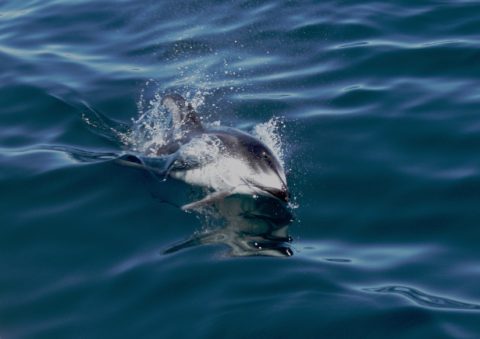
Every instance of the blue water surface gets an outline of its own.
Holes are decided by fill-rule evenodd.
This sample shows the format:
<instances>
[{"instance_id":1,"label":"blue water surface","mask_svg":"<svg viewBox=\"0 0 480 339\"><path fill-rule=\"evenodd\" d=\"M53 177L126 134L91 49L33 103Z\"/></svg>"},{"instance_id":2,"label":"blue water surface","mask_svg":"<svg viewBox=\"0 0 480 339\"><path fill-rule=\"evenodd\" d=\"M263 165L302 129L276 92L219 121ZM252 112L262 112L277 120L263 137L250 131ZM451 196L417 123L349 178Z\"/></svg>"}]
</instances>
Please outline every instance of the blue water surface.
<instances>
[{"instance_id":1,"label":"blue water surface","mask_svg":"<svg viewBox=\"0 0 480 339\"><path fill-rule=\"evenodd\" d=\"M393 1L207 1L3 0L0 9L0 338L15 338L480 338L480 158L480 2L471 0ZM107 161L90 155L122 151L122 145L108 137L113 122L129 125L156 102L159 96L172 90L201 101L197 111L212 121L248 130L275 117L283 118L281 136L289 185L292 192L294 221L289 225L292 256L236 255L221 241L170 251L166 250L208 228L208 217L182 211L177 205L192 195L188 186L169 179L156 188L143 172ZM101 112L109 121L98 130L86 123L93 112Z\"/></svg>"}]
</instances>

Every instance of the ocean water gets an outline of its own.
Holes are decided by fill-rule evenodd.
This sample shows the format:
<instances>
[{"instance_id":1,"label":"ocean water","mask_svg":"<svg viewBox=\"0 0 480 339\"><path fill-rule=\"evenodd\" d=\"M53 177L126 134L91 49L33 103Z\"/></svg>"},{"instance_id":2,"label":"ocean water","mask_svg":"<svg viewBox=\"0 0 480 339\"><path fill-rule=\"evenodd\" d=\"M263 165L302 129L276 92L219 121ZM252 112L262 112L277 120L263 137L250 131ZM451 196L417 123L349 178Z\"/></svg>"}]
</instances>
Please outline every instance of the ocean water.
<instances>
[{"instance_id":1,"label":"ocean water","mask_svg":"<svg viewBox=\"0 0 480 339\"><path fill-rule=\"evenodd\" d=\"M3 0L0 4L0 338L480 338L480 161L480 1L408 1L175 1ZM227 208L252 208L278 218L259 231L214 212L183 212L179 206L197 199L201 192L184 183L119 164L115 157L133 152L148 154L149 145L164 140L166 113L160 106L162 96L175 91L186 97L208 124L234 127L252 133L267 143L284 163L292 198L287 207L240 197L227 198Z\"/></svg>"}]
</instances>

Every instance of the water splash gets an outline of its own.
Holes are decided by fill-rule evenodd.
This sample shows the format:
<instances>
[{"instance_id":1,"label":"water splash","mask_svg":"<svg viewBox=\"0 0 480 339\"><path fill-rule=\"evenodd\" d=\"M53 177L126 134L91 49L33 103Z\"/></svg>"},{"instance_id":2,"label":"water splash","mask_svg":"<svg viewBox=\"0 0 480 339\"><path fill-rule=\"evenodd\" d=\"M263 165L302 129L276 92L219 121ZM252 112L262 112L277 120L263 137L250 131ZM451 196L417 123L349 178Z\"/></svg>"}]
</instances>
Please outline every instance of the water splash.
<instances>
[{"instance_id":1,"label":"water splash","mask_svg":"<svg viewBox=\"0 0 480 339\"><path fill-rule=\"evenodd\" d=\"M285 126L285 123L283 119L278 117L273 117L268 121L254 126L252 134L268 146L274 153L280 161L283 167L285 167L285 163L284 148L282 141L282 131Z\"/></svg>"},{"instance_id":2,"label":"water splash","mask_svg":"<svg viewBox=\"0 0 480 339\"><path fill-rule=\"evenodd\" d=\"M147 156L151 156L155 154L155 149L159 147L163 146L167 143L169 134L170 118L161 104L162 96L157 92L152 99L148 101L147 108L143 110L144 104L140 100L139 109L139 115L137 119L132 119L132 131L127 144L131 150L145 154Z\"/></svg>"}]
</instances>

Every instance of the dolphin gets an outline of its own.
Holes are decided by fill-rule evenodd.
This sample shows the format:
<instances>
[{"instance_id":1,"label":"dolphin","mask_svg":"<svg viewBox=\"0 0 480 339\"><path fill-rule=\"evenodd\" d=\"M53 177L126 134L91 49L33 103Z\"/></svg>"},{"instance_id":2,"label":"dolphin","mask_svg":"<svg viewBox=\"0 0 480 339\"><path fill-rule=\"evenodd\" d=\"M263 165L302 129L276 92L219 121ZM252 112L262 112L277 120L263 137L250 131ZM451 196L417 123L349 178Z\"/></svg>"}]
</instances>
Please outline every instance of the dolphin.
<instances>
[{"instance_id":1,"label":"dolphin","mask_svg":"<svg viewBox=\"0 0 480 339\"><path fill-rule=\"evenodd\" d=\"M279 160L268 146L253 136L237 129L228 127L208 127L203 124L200 117L186 100L178 94L169 94L164 96L161 103L171 115L172 125L166 144L155 146L153 151L156 156L152 157L142 157L129 154L124 156L119 160L124 164L145 169L156 172L156 159L168 159L168 165L161 170L162 175L168 176L185 182L191 185L205 188L209 193L200 200L182 206L182 210L190 210L214 203L219 200L232 195L247 195L255 197L260 196L276 199L284 203L288 202L289 194L285 172Z\"/></svg>"}]
</instances>

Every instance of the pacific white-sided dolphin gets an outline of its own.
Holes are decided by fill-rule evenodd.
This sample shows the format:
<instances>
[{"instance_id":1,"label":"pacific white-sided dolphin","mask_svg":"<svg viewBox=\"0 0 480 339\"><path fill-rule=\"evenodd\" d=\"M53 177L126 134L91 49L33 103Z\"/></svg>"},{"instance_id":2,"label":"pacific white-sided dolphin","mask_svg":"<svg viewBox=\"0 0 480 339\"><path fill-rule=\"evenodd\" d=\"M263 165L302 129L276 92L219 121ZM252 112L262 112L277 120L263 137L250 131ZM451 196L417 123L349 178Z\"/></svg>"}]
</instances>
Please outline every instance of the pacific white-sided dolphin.
<instances>
[{"instance_id":1,"label":"pacific white-sided dolphin","mask_svg":"<svg viewBox=\"0 0 480 339\"><path fill-rule=\"evenodd\" d=\"M182 209L191 209L215 202L233 194L258 195L273 198L284 202L288 201L289 195L285 173L284 169L276 155L262 142L256 138L244 132L234 128L220 127L207 127L202 124L200 118L189 103L181 96L177 94L170 94L163 97L162 104L172 116L172 127L166 143L155 147L154 152L158 157L169 157L170 161L165 175L184 181L189 184L205 188L210 192L203 199L183 206ZM151 157L137 157L128 155L121 160L127 164L143 167L155 171L155 159Z\"/></svg>"}]
</instances>

